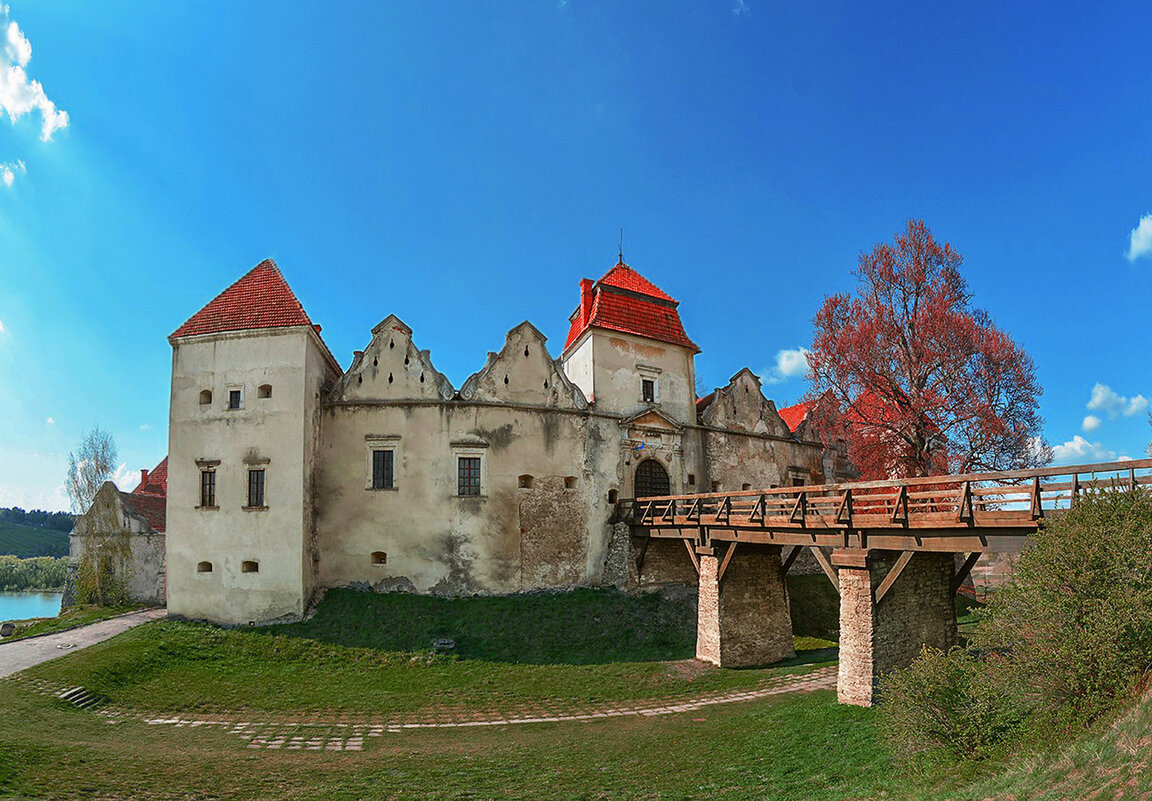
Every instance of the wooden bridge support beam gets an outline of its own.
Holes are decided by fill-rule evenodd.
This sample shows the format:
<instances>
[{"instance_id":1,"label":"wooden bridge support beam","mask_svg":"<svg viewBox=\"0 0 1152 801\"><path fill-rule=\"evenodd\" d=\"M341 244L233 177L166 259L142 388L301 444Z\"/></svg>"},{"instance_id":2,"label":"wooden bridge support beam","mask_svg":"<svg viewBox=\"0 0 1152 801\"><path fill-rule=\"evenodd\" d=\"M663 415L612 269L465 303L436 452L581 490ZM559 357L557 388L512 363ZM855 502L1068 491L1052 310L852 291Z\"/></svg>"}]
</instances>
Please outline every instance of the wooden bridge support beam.
<instances>
[{"instance_id":1,"label":"wooden bridge support beam","mask_svg":"<svg viewBox=\"0 0 1152 801\"><path fill-rule=\"evenodd\" d=\"M795 655L786 587L782 570L779 546L740 545L733 553L720 552L722 548L733 548L735 544L717 547L717 554L700 554L697 658L724 667L750 667L767 665ZM721 573L720 566L727 556L727 568Z\"/></svg>"},{"instance_id":2,"label":"wooden bridge support beam","mask_svg":"<svg viewBox=\"0 0 1152 801\"><path fill-rule=\"evenodd\" d=\"M833 564L837 567L840 593L840 651L838 698L841 703L870 706L875 699L879 679L889 671L907 666L925 645L945 650L956 643L956 617L953 584L955 570L953 554L918 552L908 559L898 552L878 551L865 552L840 551L833 553ZM902 569L893 582L885 580L895 569ZM877 601L877 590L882 588L881 599Z\"/></svg>"}]
</instances>

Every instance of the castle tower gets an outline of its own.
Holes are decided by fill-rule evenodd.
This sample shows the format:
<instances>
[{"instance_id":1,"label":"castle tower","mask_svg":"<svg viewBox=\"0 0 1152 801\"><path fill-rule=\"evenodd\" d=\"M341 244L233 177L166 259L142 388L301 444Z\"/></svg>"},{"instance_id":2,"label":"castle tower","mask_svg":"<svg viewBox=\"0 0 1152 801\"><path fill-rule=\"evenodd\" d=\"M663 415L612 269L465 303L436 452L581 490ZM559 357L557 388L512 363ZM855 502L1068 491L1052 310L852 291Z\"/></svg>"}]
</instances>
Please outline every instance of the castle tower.
<instances>
[{"instance_id":1,"label":"castle tower","mask_svg":"<svg viewBox=\"0 0 1152 801\"><path fill-rule=\"evenodd\" d=\"M167 510L168 610L173 615L237 624L292 619L301 616L313 590L316 553L313 505L313 476L319 443L321 393L339 378L341 370L274 262L266 259L200 310L168 337L173 350L170 408Z\"/></svg>"},{"instance_id":2,"label":"castle tower","mask_svg":"<svg viewBox=\"0 0 1152 801\"><path fill-rule=\"evenodd\" d=\"M580 305L570 317L570 329L561 358L565 372L599 411L631 417L654 409L682 426L696 423L694 357L701 349L687 337L679 317L676 301L630 267L620 261L597 282L584 278L580 283Z\"/></svg>"}]
</instances>

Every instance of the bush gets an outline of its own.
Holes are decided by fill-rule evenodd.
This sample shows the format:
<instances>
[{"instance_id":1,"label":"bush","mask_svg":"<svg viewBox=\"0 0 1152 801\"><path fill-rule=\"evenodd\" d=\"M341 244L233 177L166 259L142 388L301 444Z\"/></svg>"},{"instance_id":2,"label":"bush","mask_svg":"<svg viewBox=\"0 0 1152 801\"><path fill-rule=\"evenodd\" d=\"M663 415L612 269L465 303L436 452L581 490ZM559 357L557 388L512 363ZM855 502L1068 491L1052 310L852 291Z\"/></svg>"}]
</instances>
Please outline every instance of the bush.
<instances>
[{"instance_id":1,"label":"bush","mask_svg":"<svg viewBox=\"0 0 1152 801\"><path fill-rule=\"evenodd\" d=\"M958 647L946 652L926 647L909 667L886 676L881 685L883 703L879 709L882 730L890 748L899 760L906 762L929 762L986 758L1000 750L1023 725L1025 714L1013 680L1011 666L1003 659L981 659Z\"/></svg>"},{"instance_id":2,"label":"bush","mask_svg":"<svg viewBox=\"0 0 1152 801\"><path fill-rule=\"evenodd\" d=\"M1089 490L1075 509L1056 517L1034 537L1018 563L1011 580L992 597L972 641L984 648L1009 649L1021 687L1037 710L1070 722L1089 723L1129 694L1152 663L1152 494L1144 490L1128 491Z\"/></svg>"},{"instance_id":3,"label":"bush","mask_svg":"<svg viewBox=\"0 0 1152 801\"><path fill-rule=\"evenodd\" d=\"M1152 494L1144 490L1117 491L1091 488L1074 508L1047 521L1022 554L1009 581L991 597L971 640L977 649L943 652L925 649L909 668L889 674L881 684L881 715L885 736L897 757L905 760L983 758L1009 745L1025 728L1042 736L1090 724L1131 696L1152 665Z\"/></svg>"}]
</instances>

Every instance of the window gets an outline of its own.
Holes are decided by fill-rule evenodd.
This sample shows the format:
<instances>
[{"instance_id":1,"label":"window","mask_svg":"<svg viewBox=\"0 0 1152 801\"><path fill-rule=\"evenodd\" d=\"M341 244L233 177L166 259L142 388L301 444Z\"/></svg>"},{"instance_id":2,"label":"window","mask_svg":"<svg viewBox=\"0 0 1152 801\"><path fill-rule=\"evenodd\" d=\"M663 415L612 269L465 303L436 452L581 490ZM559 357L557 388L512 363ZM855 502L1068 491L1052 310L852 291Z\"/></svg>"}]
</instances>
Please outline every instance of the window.
<instances>
[{"instance_id":1,"label":"window","mask_svg":"<svg viewBox=\"0 0 1152 801\"><path fill-rule=\"evenodd\" d=\"M200 508L216 508L216 474L214 469L202 469L200 480Z\"/></svg>"},{"instance_id":2,"label":"window","mask_svg":"<svg viewBox=\"0 0 1152 801\"><path fill-rule=\"evenodd\" d=\"M752 485L749 483L743 483L742 486L742 491L747 491L752 489Z\"/></svg>"},{"instance_id":3,"label":"window","mask_svg":"<svg viewBox=\"0 0 1152 801\"><path fill-rule=\"evenodd\" d=\"M272 388L270 384L265 384L258 387L258 398L262 399L266 399L271 398L272 394Z\"/></svg>"},{"instance_id":4,"label":"window","mask_svg":"<svg viewBox=\"0 0 1152 801\"><path fill-rule=\"evenodd\" d=\"M567 489L571 489L576 488L577 478L572 476L568 476L564 478L564 487Z\"/></svg>"},{"instance_id":5,"label":"window","mask_svg":"<svg viewBox=\"0 0 1152 801\"><path fill-rule=\"evenodd\" d=\"M227 410L238 410L243 408L243 388L239 386L235 385L228 387L228 392L226 406Z\"/></svg>"},{"instance_id":6,"label":"window","mask_svg":"<svg viewBox=\"0 0 1152 801\"><path fill-rule=\"evenodd\" d=\"M654 379L648 379L644 378L641 383L642 393L642 401L648 403L655 403L656 397L656 383Z\"/></svg>"},{"instance_id":7,"label":"window","mask_svg":"<svg viewBox=\"0 0 1152 801\"><path fill-rule=\"evenodd\" d=\"M711 492L715 493L721 490L721 481L711 481Z\"/></svg>"},{"instance_id":8,"label":"window","mask_svg":"<svg viewBox=\"0 0 1152 801\"><path fill-rule=\"evenodd\" d=\"M610 504L616 504L618 501L618 490L614 489L610 489L607 494L607 502Z\"/></svg>"},{"instance_id":9,"label":"window","mask_svg":"<svg viewBox=\"0 0 1152 801\"><path fill-rule=\"evenodd\" d=\"M366 454L366 473L365 490L393 490L397 488L396 481L396 469L398 461L399 436L370 435L365 438L367 443Z\"/></svg>"},{"instance_id":10,"label":"window","mask_svg":"<svg viewBox=\"0 0 1152 801\"><path fill-rule=\"evenodd\" d=\"M212 402L212 393L210 389L205 389L200 392L199 397L199 401L200 405L210 405Z\"/></svg>"},{"instance_id":11,"label":"window","mask_svg":"<svg viewBox=\"0 0 1152 801\"><path fill-rule=\"evenodd\" d=\"M248 473L247 508L263 508L266 506L265 499L265 468L249 468Z\"/></svg>"},{"instance_id":12,"label":"window","mask_svg":"<svg viewBox=\"0 0 1152 801\"><path fill-rule=\"evenodd\" d=\"M666 470L656 459L647 459L637 466L634 483L634 495L638 498L657 496L665 496L670 494L670 481Z\"/></svg>"},{"instance_id":13,"label":"window","mask_svg":"<svg viewBox=\"0 0 1152 801\"><path fill-rule=\"evenodd\" d=\"M481 456L458 456L458 496L481 496Z\"/></svg>"},{"instance_id":14,"label":"window","mask_svg":"<svg viewBox=\"0 0 1152 801\"><path fill-rule=\"evenodd\" d=\"M259 565L258 561L250 560L242 561L242 573L259 573Z\"/></svg>"},{"instance_id":15,"label":"window","mask_svg":"<svg viewBox=\"0 0 1152 801\"><path fill-rule=\"evenodd\" d=\"M525 489L530 489L533 487L534 479L532 475L525 474L518 477L518 488Z\"/></svg>"},{"instance_id":16,"label":"window","mask_svg":"<svg viewBox=\"0 0 1152 801\"><path fill-rule=\"evenodd\" d=\"M394 451L390 449L372 449L372 489L394 489Z\"/></svg>"},{"instance_id":17,"label":"window","mask_svg":"<svg viewBox=\"0 0 1152 801\"><path fill-rule=\"evenodd\" d=\"M687 476L687 482L689 486L695 486L696 478L694 474L689 473Z\"/></svg>"},{"instance_id":18,"label":"window","mask_svg":"<svg viewBox=\"0 0 1152 801\"><path fill-rule=\"evenodd\" d=\"M211 573L213 570L213 566L211 562L207 561L200 561L197 565L197 573Z\"/></svg>"},{"instance_id":19,"label":"window","mask_svg":"<svg viewBox=\"0 0 1152 801\"><path fill-rule=\"evenodd\" d=\"M791 479L791 486L796 487L805 486L806 481L804 477L798 476L793 476Z\"/></svg>"},{"instance_id":20,"label":"window","mask_svg":"<svg viewBox=\"0 0 1152 801\"><path fill-rule=\"evenodd\" d=\"M387 565L387 556L386 552L380 551L376 551L371 554L372 565Z\"/></svg>"}]
</instances>

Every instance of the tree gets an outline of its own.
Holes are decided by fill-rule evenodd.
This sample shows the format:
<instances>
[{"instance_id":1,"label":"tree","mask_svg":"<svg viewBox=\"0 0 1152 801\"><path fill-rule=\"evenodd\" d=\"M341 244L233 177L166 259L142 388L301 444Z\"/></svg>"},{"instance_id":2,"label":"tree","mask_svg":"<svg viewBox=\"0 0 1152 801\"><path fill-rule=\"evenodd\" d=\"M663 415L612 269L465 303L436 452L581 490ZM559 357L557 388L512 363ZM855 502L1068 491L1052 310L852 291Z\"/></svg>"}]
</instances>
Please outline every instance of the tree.
<instances>
[{"instance_id":1,"label":"tree","mask_svg":"<svg viewBox=\"0 0 1152 801\"><path fill-rule=\"evenodd\" d=\"M116 445L110 433L97 426L86 434L76 453L69 453L69 466L65 487L75 513L82 514L88 510L100 486L113 475L118 457Z\"/></svg>"},{"instance_id":2,"label":"tree","mask_svg":"<svg viewBox=\"0 0 1152 801\"><path fill-rule=\"evenodd\" d=\"M815 331L809 362L814 425L828 442L844 441L850 458L865 479L898 478L989 470L1014 469L1043 464L1051 460L1051 450L1041 440L1037 400L1042 393L1030 356L994 325L987 312L972 307L966 283L960 272L963 257L948 244L938 245L922 220L911 220L892 244L881 243L859 257L857 295L838 294L828 297L814 319Z\"/></svg>"}]
</instances>

